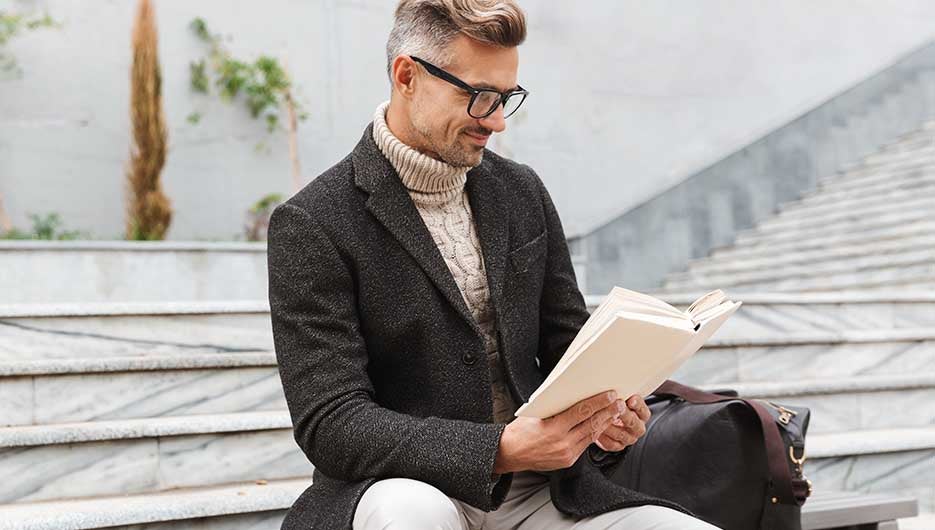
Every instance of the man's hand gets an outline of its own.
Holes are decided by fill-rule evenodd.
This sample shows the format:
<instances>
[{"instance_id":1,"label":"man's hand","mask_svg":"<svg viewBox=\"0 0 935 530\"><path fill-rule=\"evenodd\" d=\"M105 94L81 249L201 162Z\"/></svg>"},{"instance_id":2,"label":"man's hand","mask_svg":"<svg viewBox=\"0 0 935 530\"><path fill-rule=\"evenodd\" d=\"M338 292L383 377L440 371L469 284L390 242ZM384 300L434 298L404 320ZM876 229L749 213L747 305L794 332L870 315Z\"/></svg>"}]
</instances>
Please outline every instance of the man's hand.
<instances>
[{"instance_id":1,"label":"man's hand","mask_svg":"<svg viewBox=\"0 0 935 530\"><path fill-rule=\"evenodd\" d=\"M633 394L627 401L628 409L611 423L596 440L596 445L606 451L620 451L633 444L647 431L645 426L651 415L650 410L641 396Z\"/></svg>"},{"instance_id":2,"label":"man's hand","mask_svg":"<svg viewBox=\"0 0 935 530\"><path fill-rule=\"evenodd\" d=\"M628 412L626 401L617 398L615 391L608 391L582 400L562 412L545 419L518 417L507 425L502 434L493 472L499 474L525 470L548 471L571 466L586 448L611 426L614 419Z\"/></svg>"}]
</instances>

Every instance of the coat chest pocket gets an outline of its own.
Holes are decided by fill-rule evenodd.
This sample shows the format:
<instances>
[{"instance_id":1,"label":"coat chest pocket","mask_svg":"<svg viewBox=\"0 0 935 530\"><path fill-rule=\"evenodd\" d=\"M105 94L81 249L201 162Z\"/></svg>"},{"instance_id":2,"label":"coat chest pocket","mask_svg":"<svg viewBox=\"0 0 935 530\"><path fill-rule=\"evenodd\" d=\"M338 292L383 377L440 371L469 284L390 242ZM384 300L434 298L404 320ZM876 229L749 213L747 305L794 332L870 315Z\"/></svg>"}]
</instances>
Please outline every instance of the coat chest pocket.
<instances>
[{"instance_id":1,"label":"coat chest pocket","mask_svg":"<svg viewBox=\"0 0 935 530\"><path fill-rule=\"evenodd\" d=\"M545 230L519 247L509 252L509 258L512 266L515 273L522 273L527 272L534 263L542 258L546 251L547 239Z\"/></svg>"}]
</instances>

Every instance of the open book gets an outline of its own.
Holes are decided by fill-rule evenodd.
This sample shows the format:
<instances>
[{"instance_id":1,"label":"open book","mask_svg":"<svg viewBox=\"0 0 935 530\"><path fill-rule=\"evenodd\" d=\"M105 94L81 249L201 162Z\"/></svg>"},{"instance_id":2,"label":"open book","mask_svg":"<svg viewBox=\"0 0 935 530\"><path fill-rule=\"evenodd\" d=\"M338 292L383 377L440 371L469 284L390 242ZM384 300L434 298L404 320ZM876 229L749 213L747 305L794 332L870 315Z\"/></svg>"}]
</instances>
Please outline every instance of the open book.
<instances>
[{"instance_id":1,"label":"open book","mask_svg":"<svg viewBox=\"0 0 935 530\"><path fill-rule=\"evenodd\" d=\"M650 394L699 349L741 304L727 299L723 291L715 290L699 298L687 310L682 311L654 297L616 286L587 320L547 378L531 396L529 401L518 408L514 416L545 418L563 411L583 399L614 388L622 400L636 393L644 397Z\"/></svg>"}]
</instances>

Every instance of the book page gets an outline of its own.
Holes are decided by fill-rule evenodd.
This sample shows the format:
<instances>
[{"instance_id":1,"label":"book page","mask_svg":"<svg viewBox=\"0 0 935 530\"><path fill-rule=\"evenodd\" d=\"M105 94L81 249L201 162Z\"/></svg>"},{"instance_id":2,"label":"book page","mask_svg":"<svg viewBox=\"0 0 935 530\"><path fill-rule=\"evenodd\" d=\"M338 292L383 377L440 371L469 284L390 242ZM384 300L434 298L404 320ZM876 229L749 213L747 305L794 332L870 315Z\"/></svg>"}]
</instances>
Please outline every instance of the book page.
<instances>
[{"instance_id":1,"label":"book page","mask_svg":"<svg viewBox=\"0 0 935 530\"><path fill-rule=\"evenodd\" d=\"M671 363L649 378L641 385L639 392L642 397L646 397L667 379L683 364L701 348L704 344L721 326L727 319L732 314L741 306L742 302L728 302L704 312L711 317L700 323L701 327L681 352L673 358Z\"/></svg>"},{"instance_id":2,"label":"book page","mask_svg":"<svg viewBox=\"0 0 935 530\"><path fill-rule=\"evenodd\" d=\"M582 399L614 388L622 396L628 396L637 392L642 384L670 364L673 356L681 352L695 335L694 331L675 328L645 319L616 318L599 336L547 384L543 383L531 399L517 410L516 415L545 418L561 412Z\"/></svg>"},{"instance_id":3,"label":"book page","mask_svg":"<svg viewBox=\"0 0 935 530\"><path fill-rule=\"evenodd\" d=\"M659 315L671 315L672 317L685 318L685 313L662 301L647 295L615 286L581 327L573 340L563 354L556 367L564 365L580 348L590 337L595 335L621 310L637 313L645 313Z\"/></svg>"},{"instance_id":4,"label":"book page","mask_svg":"<svg viewBox=\"0 0 935 530\"><path fill-rule=\"evenodd\" d=\"M702 312L717 306L726 301L726 296L724 292L718 289L705 294L690 305L686 312L692 319L697 321L696 316Z\"/></svg>"},{"instance_id":5,"label":"book page","mask_svg":"<svg viewBox=\"0 0 935 530\"><path fill-rule=\"evenodd\" d=\"M612 327L617 319L642 321L662 327L666 327L689 332L694 332L694 325L686 318L675 318L668 316L650 315L620 311L605 324L604 328L587 339L577 351L565 354L546 379L531 397L535 397L541 390L562 374L566 367L575 361L581 353L591 348L594 342L602 337L608 327Z\"/></svg>"}]
</instances>

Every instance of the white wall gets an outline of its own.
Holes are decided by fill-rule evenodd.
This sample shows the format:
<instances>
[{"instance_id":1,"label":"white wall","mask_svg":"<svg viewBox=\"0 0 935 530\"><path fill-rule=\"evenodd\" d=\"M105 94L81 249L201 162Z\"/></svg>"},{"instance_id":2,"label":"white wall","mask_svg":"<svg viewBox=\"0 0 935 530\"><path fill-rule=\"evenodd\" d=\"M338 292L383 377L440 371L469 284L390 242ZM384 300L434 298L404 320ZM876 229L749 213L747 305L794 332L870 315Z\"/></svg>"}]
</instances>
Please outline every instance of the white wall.
<instances>
[{"instance_id":1,"label":"white wall","mask_svg":"<svg viewBox=\"0 0 935 530\"><path fill-rule=\"evenodd\" d=\"M602 0L571 2L521 0L530 20L529 37L520 52L519 82L533 93L505 131L490 144L494 150L536 167L555 198L569 236L597 226L864 78L935 36L935 2L920 0L879 1L837 0L730 1ZM300 157L308 180L342 158L356 144L376 105L388 96L383 52L395 1L348 0L247 2L243 0L156 0L170 148L162 180L175 209L170 239L229 239L240 233L244 212L259 197L273 191L292 193L285 135L268 136L262 123L251 119L242 105L231 106L190 91L188 63L204 55L204 47L186 27L194 16L204 16L213 30L232 35L231 48L241 57L270 52L286 58L312 116L300 126ZM123 170L129 147L128 91L129 41L135 2L128 0L0 0L0 9L47 9L65 28L31 32L8 45L25 71L22 79L0 81L0 190L16 226L28 228L28 212L61 212L67 228L89 230L98 238L119 237L123 230ZM192 110L205 113L199 125L184 120ZM253 146L264 139L272 152L256 153Z\"/></svg>"}]
</instances>

